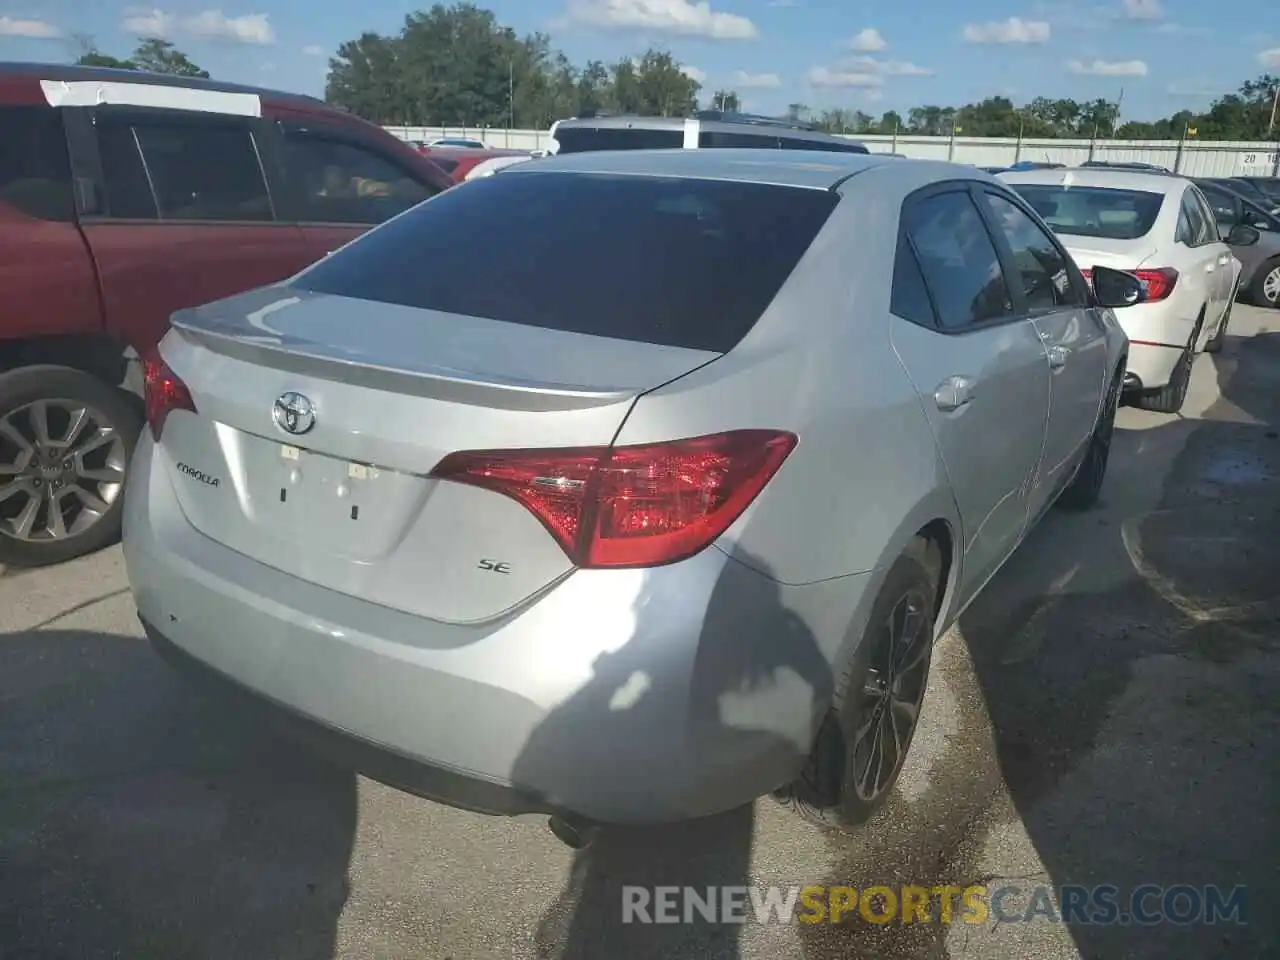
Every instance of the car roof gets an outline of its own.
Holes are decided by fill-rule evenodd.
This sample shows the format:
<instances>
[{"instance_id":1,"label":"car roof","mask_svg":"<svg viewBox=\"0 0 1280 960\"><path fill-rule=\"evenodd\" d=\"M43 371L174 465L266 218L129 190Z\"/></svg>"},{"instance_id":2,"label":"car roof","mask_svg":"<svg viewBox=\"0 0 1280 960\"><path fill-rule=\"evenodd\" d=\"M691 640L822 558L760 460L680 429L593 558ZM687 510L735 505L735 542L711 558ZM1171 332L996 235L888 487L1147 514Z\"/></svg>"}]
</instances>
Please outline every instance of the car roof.
<instances>
[{"instance_id":1,"label":"car roof","mask_svg":"<svg viewBox=\"0 0 1280 960\"><path fill-rule=\"evenodd\" d=\"M832 189L851 176L870 169L887 166L897 169L923 164L955 170L953 165L924 161L905 160L881 155L822 151L739 148L732 149L591 151L546 157L535 164L516 164L503 175L531 175L560 172L691 178L763 183L814 189Z\"/></svg>"},{"instance_id":2,"label":"car roof","mask_svg":"<svg viewBox=\"0 0 1280 960\"><path fill-rule=\"evenodd\" d=\"M255 94L274 102L291 103L330 110L336 109L318 98L266 88L207 79L114 68L28 62L0 62L0 80L12 78L28 78L37 83L41 80L71 82L130 83L193 89L215 92Z\"/></svg>"},{"instance_id":3,"label":"car roof","mask_svg":"<svg viewBox=\"0 0 1280 960\"><path fill-rule=\"evenodd\" d=\"M1188 179L1172 174L1121 168L1091 167L1069 167L1059 169L1010 171L999 174L999 179L1011 184L1035 184L1069 186L1104 187L1169 194L1180 192L1192 182Z\"/></svg>"}]
</instances>

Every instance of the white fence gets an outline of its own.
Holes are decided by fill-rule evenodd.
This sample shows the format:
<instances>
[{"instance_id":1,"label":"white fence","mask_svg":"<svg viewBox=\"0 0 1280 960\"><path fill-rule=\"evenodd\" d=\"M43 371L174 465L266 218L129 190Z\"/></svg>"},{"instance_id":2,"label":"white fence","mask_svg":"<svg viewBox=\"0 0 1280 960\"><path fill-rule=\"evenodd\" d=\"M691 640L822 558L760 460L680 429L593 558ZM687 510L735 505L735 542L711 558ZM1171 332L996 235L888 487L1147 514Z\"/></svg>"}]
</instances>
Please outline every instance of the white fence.
<instances>
[{"instance_id":1,"label":"white fence","mask_svg":"<svg viewBox=\"0 0 1280 960\"><path fill-rule=\"evenodd\" d=\"M969 138L929 137L904 134L896 137L873 135L857 137L874 152L897 152L913 158L945 160L982 166L1009 165L1020 160L1045 161L1076 165L1089 160L1133 161L1156 164L1189 176L1216 177L1239 176L1280 176L1280 142L1217 142L1189 139L1181 144L1175 141L1098 140ZM450 127L387 127L389 131L406 140L429 140L445 136L477 138L493 147L525 150L546 149L550 143L548 130Z\"/></svg>"}]
</instances>

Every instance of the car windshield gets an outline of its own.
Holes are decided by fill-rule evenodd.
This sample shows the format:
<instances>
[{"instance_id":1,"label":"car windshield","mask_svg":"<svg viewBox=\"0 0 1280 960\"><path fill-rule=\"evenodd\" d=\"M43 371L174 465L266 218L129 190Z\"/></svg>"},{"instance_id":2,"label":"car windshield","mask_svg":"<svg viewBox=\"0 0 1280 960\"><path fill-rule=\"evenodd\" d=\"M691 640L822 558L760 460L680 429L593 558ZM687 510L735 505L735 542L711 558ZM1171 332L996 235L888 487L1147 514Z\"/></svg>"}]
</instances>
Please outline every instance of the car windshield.
<instances>
[{"instance_id":1,"label":"car windshield","mask_svg":"<svg viewBox=\"0 0 1280 960\"><path fill-rule=\"evenodd\" d=\"M1164 194L1126 189L1038 184L1010 184L1036 211L1055 232L1060 234L1115 239L1138 239L1151 231L1164 200Z\"/></svg>"},{"instance_id":2,"label":"car windshield","mask_svg":"<svg viewBox=\"0 0 1280 960\"><path fill-rule=\"evenodd\" d=\"M838 200L833 192L746 182L598 174L519 173L478 179L415 207L314 265L295 280L296 287L321 293L591 335L717 352L730 351L758 320L819 233Z\"/></svg>"}]
</instances>

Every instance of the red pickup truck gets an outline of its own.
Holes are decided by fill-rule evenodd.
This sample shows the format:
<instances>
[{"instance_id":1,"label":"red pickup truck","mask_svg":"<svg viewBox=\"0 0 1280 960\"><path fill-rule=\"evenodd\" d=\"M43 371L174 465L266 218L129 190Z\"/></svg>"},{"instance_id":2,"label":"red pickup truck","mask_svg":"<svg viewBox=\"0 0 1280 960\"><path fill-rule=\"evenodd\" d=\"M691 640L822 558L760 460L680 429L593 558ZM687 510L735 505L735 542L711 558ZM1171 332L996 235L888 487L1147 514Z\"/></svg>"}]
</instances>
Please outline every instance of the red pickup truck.
<instances>
[{"instance_id":1,"label":"red pickup truck","mask_svg":"<svg viewBox=\"0 0 1280 960\"><path fill-rule=\"evenodd\" d=\"M141 422L139 358L162 338L172 312L287 278L368 229L452 185L444 171L390 134L312 98L243 86L127 71L37 64L0 64L0 565L37 566L68 559L102 547L119 536L123 485Z\"/></svg>"}]
</instances>

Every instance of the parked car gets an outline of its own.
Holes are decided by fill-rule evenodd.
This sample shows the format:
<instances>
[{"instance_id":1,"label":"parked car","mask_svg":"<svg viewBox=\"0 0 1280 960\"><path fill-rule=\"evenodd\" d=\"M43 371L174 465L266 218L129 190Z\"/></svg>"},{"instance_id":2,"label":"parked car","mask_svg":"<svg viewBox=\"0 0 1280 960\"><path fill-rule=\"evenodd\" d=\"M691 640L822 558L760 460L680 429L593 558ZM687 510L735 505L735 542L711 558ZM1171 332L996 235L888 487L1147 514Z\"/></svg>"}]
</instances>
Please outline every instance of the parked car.
<instances>
[{"instance_id":1,"label":"parked car","mask_svg":"<svg viewBox=\"0 0 1280 960\"><path fill-rule=\"evenodd\" d=\"M1011 168L1000 166L980 166L977 168L985 172L994 175L1000 173L1005 172Z\"/></svg>"},{"instance_id":2,"label":"parked car","mask_svg":"<svg viewBox=\"0 0 1280 960\"><path fill-rule=\"evenodd\" d=\"M1065 168L1066 164L1046 161L1017 161L1008 168L1011 170L1018 171L1029 170L1052 169L1060 169Z\"/></svg>"},{"instance_id":3,"label":"parked car","mask_svg":"<svg viewBox=\"0 0 1280 960\"><path fill-rule=\"evenodd\" d=\"M1120 309L1118 314L1131 343L1126 384L1137 407L1174 414L1183 406L1195 354L1218 351L1223 343L1242 268L1230 249L1258 243L1258 231L1240 224L1223 242L1208 202L1195 184L1181 177L1144 171L1108 169L1068 169L1002 174L1002 178L1019 192L1058 234L1078 263L1134 271L1146 288L1145 302Z\"/></svg>"},{"instance_id":4,"label":"parked car","mask_svg":"<svg viewBox=\"0 0 1280 960\"><path fill-rule=\"evenodd\" d=\"M451 148L484 150L489 149L483 141L472 138L440 138L423 143L427 150L433 150L441 148Z\"/></svg>"},{"instance_id":5,"label":"parked car","mask_svg":"<svg viewBox=\"0 0 1280 960\"><path fill-rule=\"evenodd\" d=\"M1171 173L1168 169L1162 166L1143 162L1131 161L1092 160L1081 163L1080 167L1086 169L1106 169L1129 170L1140 172Z\"/></svg>"},{"instance_id":6,"label":"parked car","mask_svg":"<svg viewBox=\"0 0 1280 960\"><path fill-rule=\"evenodd\" d=\"M670 117L611 116L598 115L558 121L552 125L550 132L556 153L673 148L754 148L814 150L868 154L865 144L845 137L826 134L813 125L797 121L721 111L702 111L692 118Z\"/></svg>"},{"instance_id":7,"label":"parked car","mask_svg":"<svg viewBox=\"0 0 1280 960\"><path fill-rule=\"evenodd\" d=\"M1280 177L1241 176L1236 178L1270 198L1275 204L1280 204Z\"/></svg>"},{"instance_id":8,"label":"parked car","mask_svg":"<svg viewBox=\"0 0 1280 960\"><path fill-rule=\"evenodd\" d=\"M456 184L466 179L471 171L481 164L496 158L517 158L521 160L531 159L528 151L501 149L479 149L448 147L430 149L426 154L427 158L446 172Z\"/></svg>"},{"instance_id":9,"label":"parked car","mask_svg":"<svg viewBox=\"0 0 1280 960\"><path fill-rule=\"evenodd\" d=\"M1233 247L1233 253L1243 266L1238 289L1246 292L1256 305L1280 308L1280 215L1257 204L1244 194L1232 190L1218 182L1197 182L1212 208L1221 235L1228 236L1237 225L1243 224L1260 232L1260 239L1254 244Z\"/></svg>"},{"instance_id":10,"label":"parked car","mask_svg":"<svg viewBox=\"0 0 1280 960\"><path fill-rule=\"evenodd\" d=\"M516 164L539 158L539 151L529 154L520 154L508 156L499 156L484 160L474 166L464 176L463 180L470 180L490 176L507 167Z\"/></svg>"},{"instance_id":11,"label":"parked car","mask_svg":"<svg viewBox=\"0 0 1280 960\"><path fill-rule=\"evenodd\" d=\"M142 415L121 385L142 386L136 358L158 342L173 311L286 278L367 229L451 185L448 177L390 134L308 97L214 82L134 72L37 64L0 64L0 303L0 564L37 565L61 561L97 548L119 536L121 493Z\"/></svg>"},{"instance_id":12,"label":"parked car","mask_svg":"<svg viewBox=\"0 0 1280 960\"><path fill-rule=\"evenodd\" d=\"M681 820L725 811L770 792L812 821L853 830L887 799L903 766L925 690L932 646L1056 500L1083 509L1100 496L1128 345L1110 306L1142 300L1137 278L1098 266L1092 292L1065 249L1019 195L997 181L946 163L776 150L615 152L545 158L439 195L282 284L174 315L173 330L147 359L149 421L126 497L125 560L137 607L155 646L177 663L292 717L369 774L429 798L488 813L549 815L559 836L577 845L590 825ZM867 242L867 223L892 231L895 244Z\"/></svg>"},{"instance_id":13,"label":"parked car","mask_svg":"<svg viewBox=\"0 0 1280 960\"><path fill-rule=\"evenodd\" d=\"M1269 212L1280 216L1280 200L1272 198L1246 179L1238 178L1196 178L1197 184L1216 184L1238 193Z\"/></svg>"}]
</instances>

